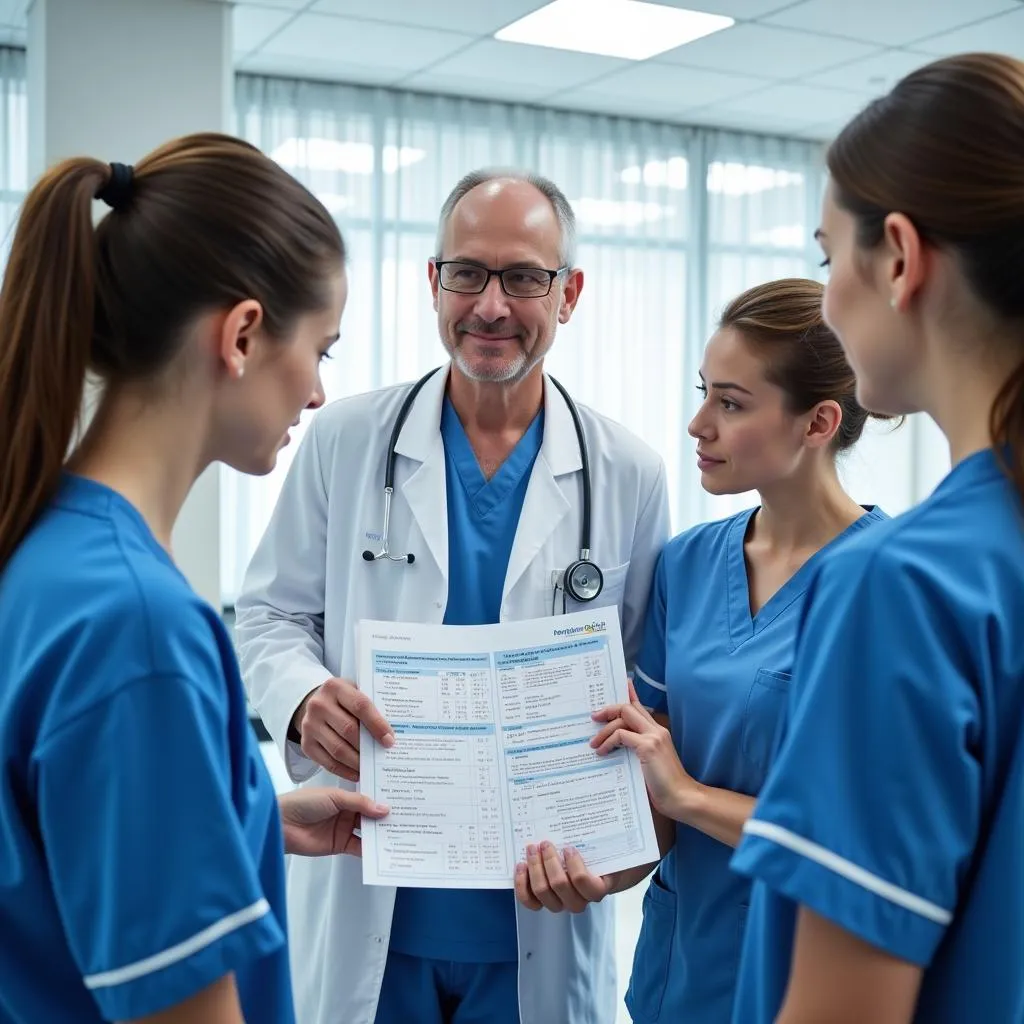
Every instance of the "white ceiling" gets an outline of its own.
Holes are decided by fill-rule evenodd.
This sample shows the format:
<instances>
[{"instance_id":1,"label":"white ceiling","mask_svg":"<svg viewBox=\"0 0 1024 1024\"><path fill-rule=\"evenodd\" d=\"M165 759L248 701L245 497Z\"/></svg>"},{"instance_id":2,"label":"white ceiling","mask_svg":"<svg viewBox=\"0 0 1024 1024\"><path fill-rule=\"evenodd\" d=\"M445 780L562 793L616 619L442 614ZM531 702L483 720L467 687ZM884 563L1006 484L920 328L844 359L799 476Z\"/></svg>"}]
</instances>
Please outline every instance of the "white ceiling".
<instances>
[{"instance_id":1,"label":"white ceiling","mask_svg":"<svg viewBox=\"0 0 1024 1024\"><path fill-rule=\"evenodd\" d=\"M997 50L1024 58L1024 0L660 0L663 4L734 16L737 25L641 63L493 40L494 31L544 5L547 0L242 0L233 6L235 63L242 71L399 87L413 90L525 102L554 107L825 139L871 98L913 68L938 56L969 50ZM26 0L0 0L0 40L24 45Z\"/></svg>"}]
</instances>

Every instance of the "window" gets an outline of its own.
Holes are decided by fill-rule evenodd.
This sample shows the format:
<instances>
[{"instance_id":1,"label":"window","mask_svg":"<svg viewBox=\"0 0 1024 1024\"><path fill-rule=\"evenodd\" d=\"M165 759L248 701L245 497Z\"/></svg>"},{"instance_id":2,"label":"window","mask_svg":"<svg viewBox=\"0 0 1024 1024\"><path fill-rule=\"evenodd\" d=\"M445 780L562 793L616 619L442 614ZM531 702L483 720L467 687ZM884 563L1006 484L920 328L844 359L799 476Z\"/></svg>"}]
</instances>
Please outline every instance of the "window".
<instances>
[{"instance_id":1,"label":"window","mask_svg":"<svg viewBox=\"0 0 1024 1024\"><path fill-rule=\"evenodd\" d=\"M693 387L704 342L723 303L752 283L787 274L817 274L817 251L812 239L821 181L817 146L585 114L562 113L505 104L240 75L236 91L239 131L306 183L336 215L349 247L350 296L334 358L324 369L328 400L416 377L444 360L426 278L426 261L434 252L438 211L449 190L464 173L482 166L517 166L536 170L554 179L570 198L578 219L578 262L586 274L583 295L571 323L562 327L545 366L580 400L623 422L665 457L676 529L748 504L751 496L715 500L701 490L693 464L694 444L685 431L699 398ZM234 601L246 564L268 521L295 446L291 446L272 475L255 480L224 472L222 537L224 601Z\"/></svg>"}]
</instances>

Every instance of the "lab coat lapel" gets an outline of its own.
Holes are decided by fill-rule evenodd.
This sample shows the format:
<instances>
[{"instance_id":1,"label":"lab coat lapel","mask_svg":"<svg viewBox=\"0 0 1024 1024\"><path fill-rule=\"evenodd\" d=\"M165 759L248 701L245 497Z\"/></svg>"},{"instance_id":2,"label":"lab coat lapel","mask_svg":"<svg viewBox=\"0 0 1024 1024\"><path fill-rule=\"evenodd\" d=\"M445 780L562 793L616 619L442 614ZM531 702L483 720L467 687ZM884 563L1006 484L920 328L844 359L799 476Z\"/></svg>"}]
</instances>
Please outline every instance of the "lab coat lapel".
<instances>
[{"instance_id":1,"label":"lab coat lapel","mask_svg":"<svg viewBox=\"0 0 1024 1024\"><path fill-rule=\"evenodd\" d=\"M448 532L446 506L446 477L444 448L440 430L441 411L448 375L448 367L442 367L423 387L412 405L396 445L396 452L420 463L399 488L422 535L444 579L448 580Z\"/></svg>"},{"instance_id":2,"label":"lab coat lapel","mask_svg":"<svg viewBox=\"0 0 1024 1024\"><path fill-rule=\"evenodd\" d=\"M544 383L545 418L543 440L529 480L508 565L503 592L503 602L552 535L572 506L556 480L558 476L578 471L582 468L577 436L569 410L562 396L545 376ZM578 555L578 550L565 551L565 564Z\"/></svg>"}]
</instances>

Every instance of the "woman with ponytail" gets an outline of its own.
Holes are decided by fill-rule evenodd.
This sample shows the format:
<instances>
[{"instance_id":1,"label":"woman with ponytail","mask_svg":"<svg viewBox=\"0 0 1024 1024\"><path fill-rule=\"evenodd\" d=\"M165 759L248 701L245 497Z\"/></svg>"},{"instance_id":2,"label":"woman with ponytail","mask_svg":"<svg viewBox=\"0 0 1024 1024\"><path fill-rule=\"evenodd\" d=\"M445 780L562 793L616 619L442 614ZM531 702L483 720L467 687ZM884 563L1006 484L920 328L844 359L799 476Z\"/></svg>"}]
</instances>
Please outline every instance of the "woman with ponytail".
<instances>
[{"instance_id":1,"label":"woman with ponytail","mask_svg":"<svg viewBox=\"0 0 1024 1024\"><path fill-rule=\"evenodd\" d=\"M830 179L818 237L831 268L823 309L857 375L859 400L871 411L928 413L946 436L953 468L930 497L905 515L857 535L823 562L812 585L795 663L786 735L733 861L733 867L754 880L734 1022L741 1024L1020 1023L1024 1008L1024 488L1024 62L996 54L969 54L941 60L912 73L852 121L829 148Z\"/></svg>"},{"instance_id":2,"label":"woman with ponytail","mask_svg":"<svg viewBox=\"0 0 1024 1024\"><path fill-rule=\"evenodd\" d=\"M304 854L359 853L353 829L360 813L383 813L356 794L331 789L289 794L278 805L251 730L232 645L218 614L194 593L173 563L172 530L193 481L216 460L250 473L267 473L302 410L323 404L318 365L335 338L347 291L342 238L327 211L301 185L251 146L223 135L188 136L160 148L133 168L86 159L69 160L48 171L25 199L0 297L0 846L0 1020L14 1023L144 1021L156 1024L287 1024L294 1019L285 945L283 850ZM83 434L78 427L88 372L100 380L98 406ZM94 198L112 208L94 229Z\"/></svg>"}]
</instances>

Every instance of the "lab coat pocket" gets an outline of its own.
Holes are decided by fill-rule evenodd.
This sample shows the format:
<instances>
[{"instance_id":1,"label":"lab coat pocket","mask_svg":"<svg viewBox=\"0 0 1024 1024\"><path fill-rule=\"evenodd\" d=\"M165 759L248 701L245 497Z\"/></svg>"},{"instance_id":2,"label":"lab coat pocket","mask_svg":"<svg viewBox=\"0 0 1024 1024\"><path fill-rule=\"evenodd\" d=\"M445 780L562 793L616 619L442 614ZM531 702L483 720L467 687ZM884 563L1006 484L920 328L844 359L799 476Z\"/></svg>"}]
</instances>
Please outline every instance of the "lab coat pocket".
<instances>
[{"instance_id":1,"label":"lab coat pocket","mask_svg":"<svg viewBox=\"0 0 1024 1024\"><path fill-rule=\"evenodd\" d=\"M761 669L757 673L749 691L743 717L741 742L744 755L757 772L756 787L760 788L771 764L780 730L785 717L791 673Z\"/></svg>"},{"instance_id":2,"label":"lab coat pocket","mask_svg":"<svg viewBox=\"0 0 1024 1024\"><path fill-rule=\"evenodd\" d=\"M663 885L658 869L653 876L643 900L643 923L634 958L629 986L626 997L627 1006L634 1021L646 1024L659 1019L667 985L675 934L676 894Z\"/></svg>"},{"instance_id":3,"label":"lab coat pocket","mask_svg":"<svg viewBox=\"0 0 1024 1024\"><path fill-rule=\"evenodd\" d=\"M625 586L630 563L627 562L619 566L609 568L599 565L603 578L603 586L598 596L589 602L581 602L565 595L565 614L589 610L601 607L618 606L621 615ZM561 613L562 591L558 589L555 613Z\"/></svg>"}]
</instances>

